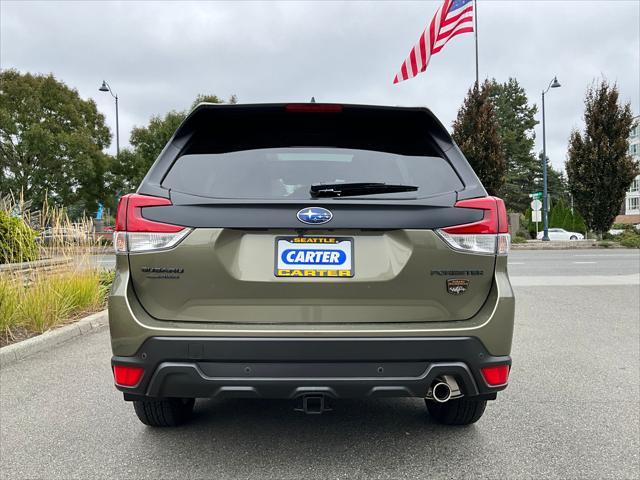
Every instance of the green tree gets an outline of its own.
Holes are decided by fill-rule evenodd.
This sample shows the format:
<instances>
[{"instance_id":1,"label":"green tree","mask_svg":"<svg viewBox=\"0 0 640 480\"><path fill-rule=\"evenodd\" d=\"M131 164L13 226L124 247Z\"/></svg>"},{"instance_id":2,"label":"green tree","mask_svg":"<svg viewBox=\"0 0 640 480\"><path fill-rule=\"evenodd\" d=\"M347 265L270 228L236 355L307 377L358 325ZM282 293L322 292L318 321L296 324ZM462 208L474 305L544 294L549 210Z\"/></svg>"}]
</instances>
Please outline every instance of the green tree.
<instances>
[{"instance_id":1,"label":"green tree","mask_svg":"<svg viewBox=\"0 0 640 480\"><path fill-rule=\"evenodd\" d=\"M21 194L36 205L42 204L46 196L55 203L93 211L105 192L105 175L109 167L109 158L103 151L110 143L111 135L105 124L103 115L98 112L96 105L92 100L83 100L75 89L71 89L52 75L42 75L22 74L15 70L5 70L0 73L0 192Z\"/></svg>"},{"instance_id":2,"label":"green tree","mask_svg":"<svg viewBox=\"0 0 640 480\"><path fill-rule=\"evenodd\" d=\"M199 94L191 105L191 109L195 108L198 104L203 103L210 103L221 104L226 102L221 98L216 95L210 94ZM237 104L238 102L237 96L233 93L229 98L226 103L231 104Z\"/></svg>"},{"instance_id":3,"label":"green tree","mask_svg":"<svg viewBox=\"0 0 640 480\"><path fill-rule=\"evenodd\" d=\"M152 164L186 116L185 112L170 111L162 117L158 116L153 116L146 127L134 127L131 132L129 143L131 148L122 149L119 158L114 160L111 171L112 178L111 187L115 194L124 194L135 190L142 180Z\"/></svg>"},{"instance_id":4,"label":"green tree","mask_svg":"<svg viewBox=\"0 0 640 480\"><path fill-rule=\"evenodd\" d=\"M534 119L538 109L536 105L529 105L526 93L515 78L510 78L506 83L499 83L494 79L489 82L490 90L490 97L493 101L498 122L498 130L504 150L506 162L506 169L505 182L500 191L500 196L504 199L508 209L512 211L521 212L527 210L530 200L528 195L535 191L536 173L542 169L533 151L535 138L534 127L538 122Z\"/></svg>"},{"instance_id":5,"label":"green tree","mask_svg":"<svg viewBox=\"0 0 640 480\"><path fill-rule=\"evenodd\" d=\"M573 213L571 209L563 199L559 199L553 203L548 214L549 228L562 228L569 231L584 233L586 232L586 225L581 215L574 209ZM528 221L528 229L532 238L535 238L536 232L535 222L531 222L531 210L529 209L525 214ZM542 231L543 226L542 222L538 222L538 231Z\"/></svg>"},{"instance_id":6,"label":"green tree","mask_svg":"<svg viewBox=\"0 0 640 480\"><path fill-rule=\"evenodd\" d=\"M552 207L549 213L549 228L561 228L570 231L586 233L586 225L581 215L575 210L572 213L571 209L563 199L559 199Z\"/></svg>"},{"instance_id":7,"label":"green tree","mask_svg":"<svg viewBox=\"0 0 640 480\"><path fill-rule=\"evenodd\" d=\"M497 195L505 182L506 164L503 145L500 137L498 120L491 96L491 83L486 80L480 88L476 85L469 90L453 124L453 137L490 195Z\"/></svg>"},{"instance_id":8,"label":"green tree","mask_svg":"<svg viewBox=\"0 0 640 480\"><path fill-rule=\"evenodd\" d=\"M142 180L149 169L171 137L188 114L190 110L202 102L215 103L225 103L217 95L207 95L199 94L188 111L171 111L162 116L153 116L145 127L133 127L129 142L132 147L121 150L120 157L112 164L110 184L114 197L135 190ZM237 97L233 94L227 103L237 103Z\"/></svg>"},{"instance_id":9,"label":"green tree","mask_svg":"<svg viewBox=\"0 0 640 480\"><path fill-rule=\"evenodd\" d=\"M547 156L547 177L548 193L551 203L561 200L567 202L570 200L570 194L567 180L563 172L554 168ZM543 192L542 152L540 152L536 161L536 165L532 171L533 182L532 183L532 188L536 191Z\"/></svg>"},{"instance_id":10,"label":"green tree","mask_svg":"<svg viewBox=\"0 0 640 480\"><path fill-rule=\"evenodd\" d=\"M620 105L619 94L616 84L610 85L604 78L598 85L594 84L587 90L585 101L585 129L583 133L575 130L570 134L568 156L566 166L570 188L576 207L584 218L588 227L600 235L610 229L624 199L626 192L638 171L638 166L628 153L628 139L632 125L633 118L629 104Z\"/></svg>"}]
</instances>

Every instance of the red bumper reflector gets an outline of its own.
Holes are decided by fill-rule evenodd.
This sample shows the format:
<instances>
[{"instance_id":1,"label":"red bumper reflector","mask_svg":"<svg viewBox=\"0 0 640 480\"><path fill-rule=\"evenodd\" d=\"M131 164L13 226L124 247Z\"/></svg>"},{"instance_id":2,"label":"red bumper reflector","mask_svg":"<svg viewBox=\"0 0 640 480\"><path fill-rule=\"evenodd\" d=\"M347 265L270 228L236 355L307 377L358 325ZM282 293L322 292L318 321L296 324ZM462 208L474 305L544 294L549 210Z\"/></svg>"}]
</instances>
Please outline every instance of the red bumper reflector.
<instances>
[{"instance_id":1,"label":"red bumper reflector","mask_svg":"<svg viewBox=\"0 0 640 480\"><path fill-rule=\"evenodd\" d=\"M118 365L113 366L113 372L116 385L127 387L133 387L137 385L142 377L144 370L142 367L130 366Z\"/></svg>"},{"instance_id":2,"label":"red bumper reflector","mask_svg":"<svg viewBox=\"0 0 640 480\"><path fill-rule=\"evenodd\" d=\"M498 386L505 385L508 381L510 366L508 365L499 365L497 366L485 367L481 368L482 374L486 382L490 386Z\"/></svg>"}]
</instances>

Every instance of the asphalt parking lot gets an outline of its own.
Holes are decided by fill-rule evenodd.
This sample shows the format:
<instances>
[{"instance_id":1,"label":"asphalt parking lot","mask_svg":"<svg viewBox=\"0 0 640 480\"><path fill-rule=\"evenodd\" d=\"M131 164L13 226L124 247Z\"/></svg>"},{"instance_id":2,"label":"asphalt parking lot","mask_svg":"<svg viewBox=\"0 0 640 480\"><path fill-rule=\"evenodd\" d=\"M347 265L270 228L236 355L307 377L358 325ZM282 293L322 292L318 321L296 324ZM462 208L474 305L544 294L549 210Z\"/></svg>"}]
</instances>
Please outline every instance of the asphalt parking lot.
<instances>
[{"instance_id":1,"label":"asphalt parking lot","mask_svg":"<svg viewBox=\"0 0 640 480\"><path fill-rule=\"evenodd\" d=\"M510 269L517 296L517 311L513 355L514 364L509 388L490 404L483 418L475 426L454 428L437 425L427 415L422 400L400 399L338 402L333 412L311 417L293 411L289 401L205 400L197 402L195 420L178 429L151 429L139 423L130 404L126 404L112 386L108 332L104 329L0 370L0 478L226 478L595 478L637 479L640 468L640 253L636 250L553 251L515 252L510 258Z\"/></svg>"}]
</instances>

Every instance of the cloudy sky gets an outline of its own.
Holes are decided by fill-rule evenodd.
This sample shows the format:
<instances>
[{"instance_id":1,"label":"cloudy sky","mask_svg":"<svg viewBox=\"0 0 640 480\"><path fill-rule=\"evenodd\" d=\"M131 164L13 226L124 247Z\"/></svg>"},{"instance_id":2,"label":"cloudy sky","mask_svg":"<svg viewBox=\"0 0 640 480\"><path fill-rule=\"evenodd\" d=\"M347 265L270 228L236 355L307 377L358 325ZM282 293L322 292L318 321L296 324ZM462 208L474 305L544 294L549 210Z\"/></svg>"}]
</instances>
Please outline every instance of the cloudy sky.
<instances>
[{"instance_id":1,"label":"cloudy sky","mask_svg":"<svg viewBox=\"0 0 640 480\"><path fill-rule=\"evenodd\" d=\"M272 102L307 101L314 95L317 101L429 106L448 127L475 75L473 34L462 35L452 40L432 61L426 73L394 87L393 76L437 8L440 1L412 2L202 2L33 2L0 1L0 68L53 74L87 98L94 98L115 133L115 112L112 98L96 89L105 78L120 97L121 144L126 144L132 126L145 124L151 115L188 107L198 93L213 93L226 98L235 93L241 102ZM479 0L480 75L502 81L515 76L527 90L531 103L540 103L540 92L556 74L563 87L549 92L546 103L548 151L553 163L561 168L565 160L567 139L572 128L581 126L584 94L589 83L602 76L618 83L623 101L630 101L635 114L640 114L640 0L577 1L535 1ZM541 128L537 128L538 145L541 150Z\"/></svg>"}]
</instances>

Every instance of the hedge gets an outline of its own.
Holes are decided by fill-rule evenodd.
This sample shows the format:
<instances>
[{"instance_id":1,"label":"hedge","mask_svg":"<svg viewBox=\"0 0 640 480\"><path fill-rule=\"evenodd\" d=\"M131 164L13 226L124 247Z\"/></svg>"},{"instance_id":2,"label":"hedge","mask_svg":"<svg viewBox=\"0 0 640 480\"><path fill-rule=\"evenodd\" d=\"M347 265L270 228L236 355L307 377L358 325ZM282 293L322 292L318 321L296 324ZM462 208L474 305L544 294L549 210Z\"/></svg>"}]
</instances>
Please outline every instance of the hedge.
<instances>
[{"instance_id":1,"label":"hedge","mask_svg":"<svg viewBox=\"0 0 640 480\"><path fill-rule=\"evenodd\" d=\"M36 232L32 229L20 218L13 217L6 210L0 210L0 263L9 263L30 261L37 260L39 256L39 249L36 240Z\"/></svg>"}]
</instances>

